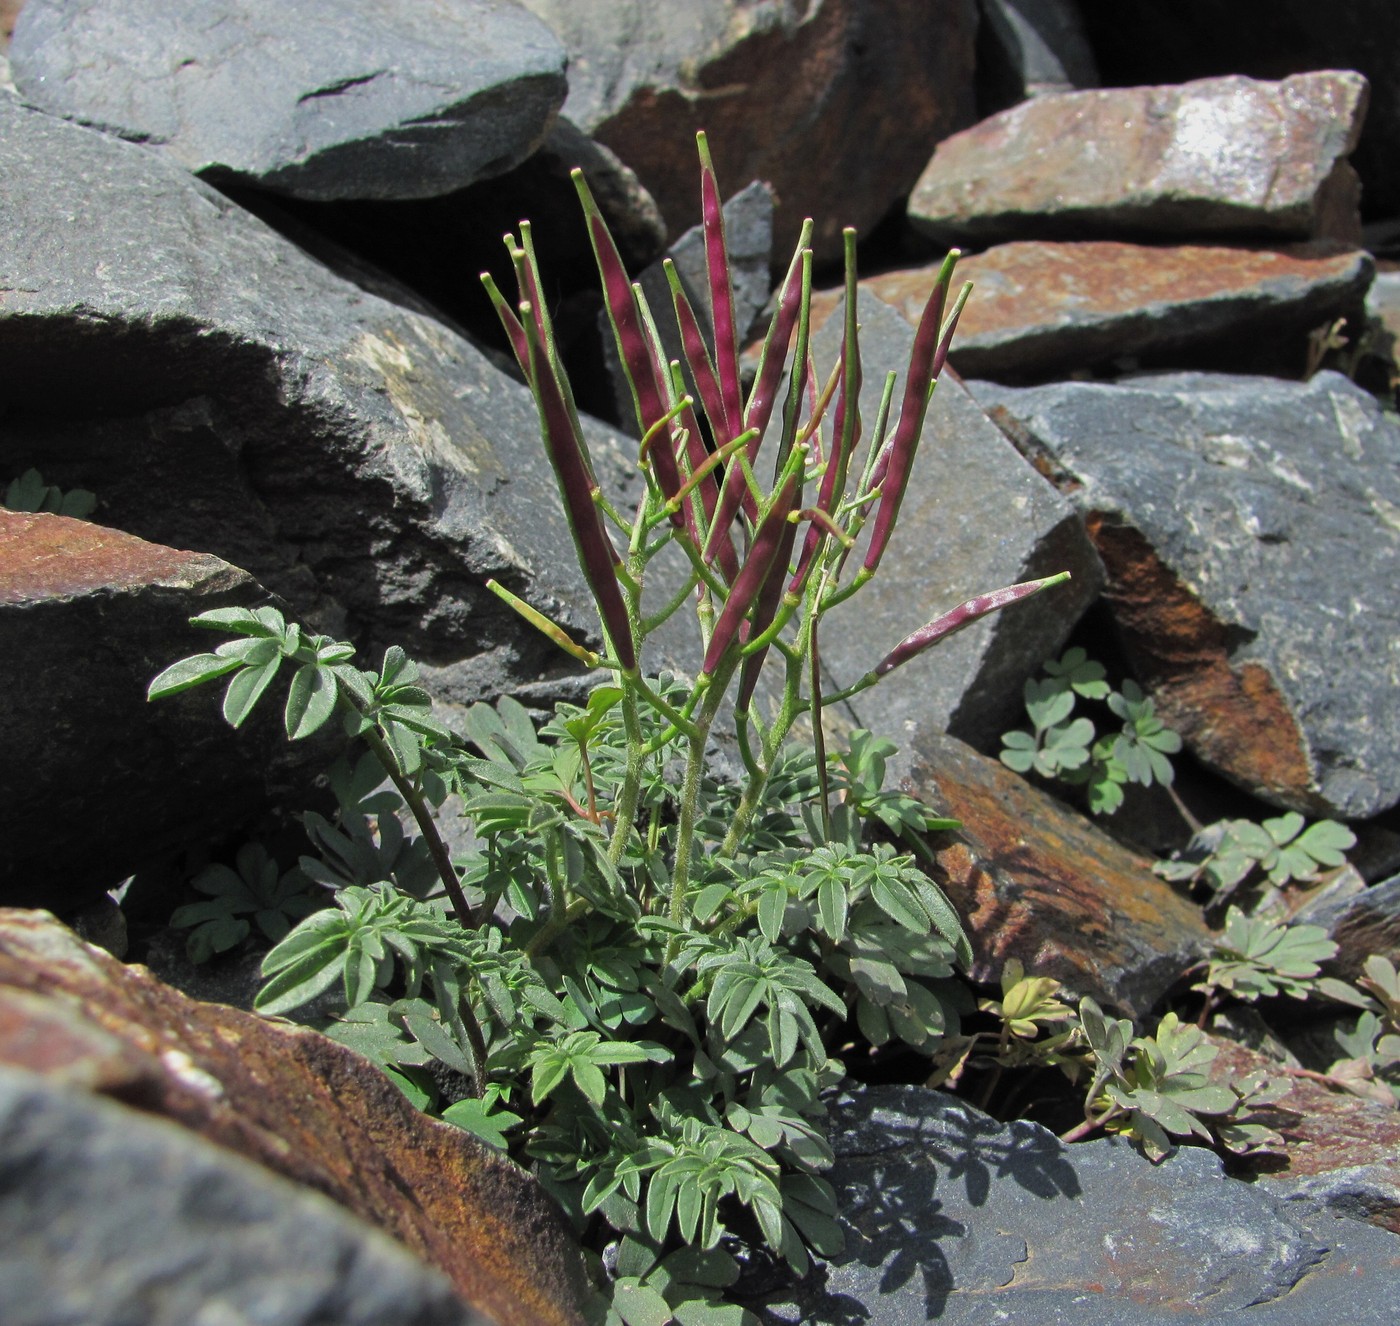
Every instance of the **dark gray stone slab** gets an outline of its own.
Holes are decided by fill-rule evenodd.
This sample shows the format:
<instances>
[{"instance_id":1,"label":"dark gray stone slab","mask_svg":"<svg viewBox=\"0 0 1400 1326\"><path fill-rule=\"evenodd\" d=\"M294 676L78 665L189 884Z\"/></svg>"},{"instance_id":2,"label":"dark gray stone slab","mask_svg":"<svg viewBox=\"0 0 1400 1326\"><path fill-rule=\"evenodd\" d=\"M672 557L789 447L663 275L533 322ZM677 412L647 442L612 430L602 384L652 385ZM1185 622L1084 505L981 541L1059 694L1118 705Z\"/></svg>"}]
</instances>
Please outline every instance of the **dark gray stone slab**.
<instances>
[{"instance_id":1,"label":"dark gray stone slab","mask_svg":"<svg viewBox=\"0 0 1400 1326\"><path fill-rule=\"evenodd\" d=\"M395 641L431 665L444 699L469 699L572 671L563 655L490 596L481 581L494 574L584 635L597 630L528 393L464 339L433 320L377 298L332 274L218 193L148 151L0 99L0 398L0 472L38 466L50 482L97 492L104 521L166 546L212 552L250 572L319 630L350 633L374 649ZM614 490L632 475L608 430L590 424L599 475Z\"/></svg>"},{"instance_id":2,"label":"dark gray stone slab","mask_svg":"<svg viewBox=\"0 0 1400 1326\"><path fill-rule=\"evenodd\" d=\"M971 596L1069 569L1072 581L979 622L911 661L850 702L861 725L905 745L918 724L946 730L975 745L995 738L1018 705L1022 681L1058 649L1102 583L1097 558L1071 505L1015 453L953 374L946 372L934 395L896 531L877 575L860 593L826 615L820 637L822 662L836 687L853 684L908 634ZM897 369L902 385L915 332L909 322L864 290L858 296L863 363L862 416L866 429L872 428L887 371ZM813 340L819 373L828 372L838 353L843 313L836 311ZM850 564L858 566L864 542Z\"/></svg>"},{"instance_id":3,"label":"dark gray stone slab","mask_svg":"<svg viewBox=\"0 0 1400 1326\"><path fill-rule=\"evenodd\" d=\"M1144 376L1111 384L1071 383L1021 390L974 383L974 395L1050 468L1085 518L1109 572L1107 596L1142 679L1152 687L1164 719L1179 730L1200 758L1257 796L1308 813L1360 818L1378 814L1400 795L1400 471L1400 426L1383 414L1374 398L1338 374L1324 371L1307 383L1207 374Z\"/></svg>"},{"instance_id":4,"label":"dark gray stone slab","mask_svg":"<svg viewBox=\"0 0 1400 1326\"><path fill-rule=\"evenodd\" d=\"M1242 1326L1306 1326L1347 1311L1354 1322L1391 1321L1391 1283L1400 1237L1372 1227L1303 1212L1224 1175L1217 1156L1200 1148L1182 1148L1155 1167L1127 1143L1107 1139L1068 1147L1037 1124L1001 1124L951 1096L914 1087L870 1087L842 1096L832 1120L837 1163L831 1174L849 1240L844 1254L807 1278L794 1293L769 1295L766 1323L876 1323L897 1326L936 1321L943 1326L1071 1326L1155 1326L1173 1322L1237 1322Z\"/></svg>"},{"instance_id":5,"label":"dark gray stone slab","mask_svg":"<svg viewBox=\"0 0 1400 1326\"><path fill-rule=\"evenodd\" d=\"M187 168L213 178L228 178L304 198L420 198L448 192L511 168L538 146L566 94L564 49L542 22L503 0L439 0L430 6L399 0L302 0L292 6L270 0L28 0L14 34L10 55L16 84L27 99L45 110L158 147Z\"/></svg>"},{"instance_id":6,"label":"dark gray stone slab","mask_svg":"<svg viewBox=\"0 0 1400 1326\"><path fill-rule=\"evenodd\" d=\"M424 1265L399 1245L330 1202L172 1124L17 1069L0 1066L0 1297L7 1326L208 1326L238 1323L282 1326L490 1326L455 1297L445 1277Z\"/></svg>"},{"instance_id":7,"label":"dark gray stone slab","mask_svg":"<svg viewBox=\"0 0 1400 1326\"><path fill-rule=\"evenodd\" d=\"M1073 0L979 0L983 23L979 38L979 80L986 91L996 98L999 106L1043 93L1098 86L1099 78L1094 56L1086 38L1079 12Z\"/></svg>"}]
</instances>

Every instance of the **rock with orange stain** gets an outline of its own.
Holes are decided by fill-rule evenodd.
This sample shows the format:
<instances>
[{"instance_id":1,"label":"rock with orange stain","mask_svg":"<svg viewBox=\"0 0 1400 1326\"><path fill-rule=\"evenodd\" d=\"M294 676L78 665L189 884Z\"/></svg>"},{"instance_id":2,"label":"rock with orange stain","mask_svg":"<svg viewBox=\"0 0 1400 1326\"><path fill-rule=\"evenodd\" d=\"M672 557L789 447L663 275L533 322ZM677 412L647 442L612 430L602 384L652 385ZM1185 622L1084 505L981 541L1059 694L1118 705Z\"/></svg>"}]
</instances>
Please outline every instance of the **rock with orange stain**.
<instances>
[{"instance_id":1,"label":"rock with orange stain","mask_svg":"<svg viewBox=\"0 0 1400 1326\"><path fill-rule=\"evenodd\" d=\"M1357 144L1367 104L1368 84L1361 74L1322 70L1268 83L1234 75L1172 86L1100 89L1048 95L1014 106L940 143L908 202L911 224L938 242L983 244L1026 238L1279 236L1360 240L1358 179L1346 159Z\"/></svg>"},{"instance_id":2,"label":"rock with orange stain","mask_svg":"<svg viewBox=\"0 0 1400 1326\"><path fill-rule=\"evenodd\" d=\"M6 695L0 707L0 801L14 830L0 834L0 902L70 911L150 862L189 843L228 833L275 801L305 804L311 778L325 763L324 747L286 744L273 709L233 733L219 714L217 691L198 692L152 705L145 700L149 680L176 659L209 649L209 636L188 626L189 617L204 610L268 602L267 592L247 574L214 556L163 547L85 520L0 510L0 671Z\"/></svg>"},{"instance_id":3,"label":"rock with orange stain","mask_svg":"<svg viewBox=\"0 0 1400 1326\"><path fill-rule=\"evenodd\" d=\"M577 1326L586 1289L582 1262L558 1209L533 1179L468 1134L418 1113L376 1067L315 1031L188 999L138 967L126 967L85 944L46 913L0 909L0 1062L36 1073L72 1092L93 1092L177 1124L302 1186L321 1193L401 1243L449 1278L461 1299L500 1326Z\"/></svg>"},{"instance_id":4,"label":"rock with orange stain","mask_svg":"<svg viewBox=\"0 0 1400 1326\"><path fill-rule=\"evenodd\" d=\"M1127 850L1070 809L1001 765L949 736L924 727L912 740L912 771L905 786L938 813L962 820L962 829L934 839L938 878L968 929L975 960L971 975L979 981L996 981L1007 959L1018 958L1028 971L1060 980L1074 998L1086 995L1135 1017L1144 1015L1199 957L1209 932L1197 907L1152 872L1150 861Z\"/></svg>"},{"instance_id":5,"label":"rock with orange stain","mask_svg":"<svg viewBox=\"0 0 1400 1326\"><path fill-rule=\"evenodd\" d=\"M1077 242L1013 242L961 259L956 280L973 282L974 290L960 320L949 362L964 376L1008 382L1030 382L1124 362L1298 373L1307 361L1308 333L1341 317L1357 319L1375 266L1368 254L1333 244L1301 245L1281 250L1195 245L1157 247L1104 240ZM940 269L934 265L871 276L861 285L916 325ZM844 302L840 290L814 295L813 317L818 323L835 314Z\"/></svg>"},{"instance_id":6,"label":"rock with orange stain","mask_svg":"<svg viewBox=\"0 0 1400 1326\"><path fill-rule=\"evenodd\" d=\"M1138 677L1155 697L1160 715L1204 762L1259 798L1315 816L1372 817L1400 800L1400 429L1369 394L1334 372L1322 372L1306 383L1208 374L1178 374L1020 389L974 383L974 393L1024 452L1068 494L1082 514L1109 577L1105 594Z\"/></svg>"}]
</instances>

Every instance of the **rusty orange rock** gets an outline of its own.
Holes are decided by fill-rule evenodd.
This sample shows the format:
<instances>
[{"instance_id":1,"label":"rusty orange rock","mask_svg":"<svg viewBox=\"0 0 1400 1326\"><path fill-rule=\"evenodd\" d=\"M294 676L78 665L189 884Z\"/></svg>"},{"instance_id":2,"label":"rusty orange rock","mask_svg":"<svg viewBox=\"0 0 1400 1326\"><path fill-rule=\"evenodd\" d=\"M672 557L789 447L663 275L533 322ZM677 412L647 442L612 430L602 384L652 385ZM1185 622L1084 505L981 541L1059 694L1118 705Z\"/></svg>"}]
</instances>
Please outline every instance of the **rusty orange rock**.
<instances>
[{"instance_id":1,"label":"rusty orange rock","mask_svg":"<svg viewBox=\"0 0 1400 1326\"><path fill-rule=\"evenodd\" d=\"M503 1326L580 1326L585 1279L582 1261L558 1209L531 1177L459 1129L419 1114L373 1064L311 1030L188 999L139 967L124 967L43 913L0 908L0 1059L167 1118L330 1198L387 1233L447 1274L464 1300Z\"/></svg>"},{"instance_id":2,"label":"rusty orange rock","mask_svg":"<svg viewBox=\"0 0 1400 1326\"><path fill-rule=\"evenodd\" d=\"M1209 932L1197 908L1151 871L1151 862L1127 850L1070 809L998 763L949 736L925 728L911 742L914 761L908 788L941 814L962 820L961 830L933 839L938 878L969 931L975 958L971 975L979 981L995 981L1008 958L1019 958L1029 973L1058 978L1074 996L1087 995L1136 1017L1146 1013L1195 960Z\"/></svg>"}]
</instances>

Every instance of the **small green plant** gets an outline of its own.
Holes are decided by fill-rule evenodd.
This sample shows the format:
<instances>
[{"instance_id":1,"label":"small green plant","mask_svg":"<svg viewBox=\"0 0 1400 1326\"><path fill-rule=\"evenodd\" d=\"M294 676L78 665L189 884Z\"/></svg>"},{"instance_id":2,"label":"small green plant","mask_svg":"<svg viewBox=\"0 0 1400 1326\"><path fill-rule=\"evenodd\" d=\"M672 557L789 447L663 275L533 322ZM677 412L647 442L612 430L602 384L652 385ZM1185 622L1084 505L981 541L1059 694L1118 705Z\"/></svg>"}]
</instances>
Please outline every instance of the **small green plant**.
<instances>
[{"instance_id":1,"label":"small green plant","mask_svg":"<svg viewBox=\"0 0 1400 1326\"><path fill-rule=\"evenodd\" d=\"M1363 1010L1352 1028L1336 1033L1336 1040L1345 1057L1334 1062L1324 1076L1326 1080L1353 1094L1387 1104L1400 1103L1400 978L1393 964L1382 955L1370 955L1363 965L1364 975L1358 982L1359 989L1345 986L1331 992L1334 998L1361 1006Z\"/></svg>"},{"instance_id":2,"label":"small green plant","mask_svg":"<svg viewBox=\"0 0 1400 1326\"><path fill-rule=\"evenodd\" d=\"M882 785L889 746L862 732L832 760L823 750L822 711L980 618L1064 580L1058 575L971 598L910 634L849 688L822 693L817 632L824 614L870 582L891 541L935 385L967 291L950 300L955 254L944 264L919 325L898 412L892 372L868 436L860 412L854 232L846 232L846 313L841 351L828 376L817 375L810 351L810 221L782 287L753 388L744 396L718 185L701 135L702 199L714 342L709 345L673 271L673 308L696 398L662 355L651 309L629 278L580 173L575 175L621 360L636 405L643 496L627 514L600 489L558 353L528 223L507 240L519 287L513 305L484 277L540 416L541 434L600 623L601 648L580 643L500 584L495 593L601 679L584 706L565 705L540 729L514 701L471 708L460 740L435 721L410 661L391 648L377 672L360 670L349 645L306 633L270 608L217 610L194 623L237 637L169 668L151 684L153 698L225 678L224 716L241 724L280 675L290 678L282 714L293 741L337 722L376 759L416 824L444 896L409 887L350 829L308 824L335 861L335 906L305 919L267 955L259 1009L281 1015L337 994L343 1009L329 1031L386 1066L410 1097L532 1166L595 1248L617 1250L606 1323L741 1323L752 1319L722 1297L738 1266L720 1242L727 1234L759 1239L798 1271L839 1247L822 1092L843 1075L834 1051L858 1028L876 1045L897 1040L930 1055L957 1029L961 998L953 974L971 955L957 915L914 857L875 836L886 829L909 841L950 824ZM647 636L688 603L695 609L702 661L695 677L645 677L638 664ZM711 730L726 704L734 717L743 772L737 785L719 781L705 762ZM433 821L447 791L459 794L480 846L453 862ZM463 1090L445 1103L433 1068L454 1071ZM798 718L810 721L812 747L786 744ZM678 549L684 570L678 584L657 558ZM771 662L773 705L760 705L760 672ZM868 523L870 536L857 566L852 551ZM363 804L369 777L341 804Z\"/></svg>"},{"instance_id":3,"label":"small green plant","mask_svg":"<svg viewBox=\"0 0 1400 1326\"><path fill-rule=\"evenodd\" d=\"M10 482L6 488L0 506L15 512L50 513L81 519L89 517L96 508L97 500L93 493L84 489L74 489L64 493L58 486L45 483L38 469L31 468Z\"/></svg>"},{"instance_id":4,"label":"small green plant","mask_svg":"<svg viewBox=\"0 0 1400 1326\"><path fill-rule=\"evenodd\" d=\"M1181 750L1181 738L1158 720L1152 700L1144 695L1136 683L1128 679L1117 692L1108 685L1103 667L1078 647L1068 650L1059 661L1045 664L1043 678L1027 680L1024 689L1025 706L1033 728L1004 733L1000 760L1011 769L1084 788L1088 808L1095 814L1110 814L1122 805L1126 783L1171 787L1174 772L1169 757ZM1078 698L1102 703L1120 723L1119 729L1101 734L1092 717L1075 713Z\"/></svg>"},{"instance_id":5,"label":"small green plant","mask_svg":"<svg viewBox=\"0 0 1400 1326\"><path fill-rule=\"evenodd\" d=\"M285 937L293 923L324 906L324 899L311 892L313 882L297 868L283 873L261 844L251 842L238 850L233 867L217 863L205 867L190 881L193 889L208 896L206 900L179 907L171 917L172 927L192 929L187 942L187 956L197 965L234 948L248 938L255 923L264 939L276 943Z\"/></svg>"}]
</instances>

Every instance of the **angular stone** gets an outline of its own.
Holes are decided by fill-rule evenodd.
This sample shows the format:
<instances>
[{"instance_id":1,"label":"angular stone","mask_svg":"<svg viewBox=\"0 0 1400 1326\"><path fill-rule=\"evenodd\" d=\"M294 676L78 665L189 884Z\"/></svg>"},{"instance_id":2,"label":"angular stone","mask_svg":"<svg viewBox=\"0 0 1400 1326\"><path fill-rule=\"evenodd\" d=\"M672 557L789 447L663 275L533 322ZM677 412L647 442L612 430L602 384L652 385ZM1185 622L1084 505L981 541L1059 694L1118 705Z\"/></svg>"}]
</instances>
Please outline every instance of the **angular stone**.
<instances>
[{"instance_id":1,"label":"angular stone","mask_svg":"<svg viewBox=\"0 0 1400 1326\"><path fill-rule=\"evenodd\" d=\"M1085 35L1077 6L1072 0L980 0L982 19L978 47L979 105L986 96L997 109L1035 95L1099 86L1099 78L1094 56Z\"/></svg>"},{"instance_id":2,"label":"angular stone","mask_svg":"<svg viewBox=\"0 0 1400 1326\"><path fill-rule=\"evenodd\" d=\"M836 688L853 684L913 630L974 595L1068 569L1073 580L975 624L901 667L848 703L859 724L902 745L916 726L932 725L977 743L994 739L1014 715L1022 681L1061 646L1076 620L1097 594L1102 575L1073 509L1004 442L953 374L946 374L933 397L899 522L878 573L861 592L825 616L820 636L822 664ZM887 372L897 370L901 389L915 332L902 317L864 291L859 296L863 374L861 412L866 430L872 429ZM825 375L838 356L842 317L837 314L813 338L819 372ZM872 522L850 563L858 566Z\"/></svg>"},{"instance_id":3,"label":"angular stone","mask_svg":"<svg viewBox=\"0 0 1400 1326\"><path fill-rule=\"evenodd\" d=\"M582 636L598 629L543 450L531 396L460 335L339 279L221 195L148 151L0 99L0 206L7 219L0 246L0 396L12 404L0 433L0 471L19 472L35 464L50 482L97 492L104 520L155 542L212 552L248 570L318 631L354 635L371 657L392 642L432 665L441 698L474 698L573 673L562 654L483 589L483 579L495 575ZM610 491L634 481L612 434L589 423L595 465Z\"/></svg>"},{"instance_id":4,"label":"angular stone","mask_svg":"<svg viewBox=\"0 0 1400 1326\"><path fill-rule=\"evenodd\" d=\"M830 1173L847 1232L847 1250L790 1290L767 1294L763 1301L768 1323L871 1321L896 1326L937 1321L943 1326L1065 1326L1164 1326L1185 1321L1246 1326L1292 1326L1328 1320L1389 1321L1400 1238L1386 1231L1326 1216L1315 1217L1224 1175L1219 1158L1204 1149L1183 1147L1157 1166L1119 1138L1068 1146L1033 1122L999 1123L955 1098L919 1087L863 1087L842 1095L832 1115L836 1165Z\"/></svg>"},{"instance_id":5,"label":"angular stone","mask_svg":"<svg viewBox=\"0 0 1400 1326\"><path fill-rule=\"evenodd\" d=\"M147 863L192 840L217 840L272 803L304 805L311 778L325 766L324 745L285 742L278 714L261 714L235 734L207 695L176 697L151 706L145 699L148 681L177 658L208 649L208 636L188 626L188 617L207 609L264 604L269 596L249 575L213 556L159 547L119 531L56 515L0 511L0 670L5 700L0 706L0 798L8 828L0 837L0 903L72 911Z\"/></svg>"},{"instance_id":6,"label":"angular stone","mask_svg":"<svg viewBox=\"0 0 1400 1326\"><path fill-rule=\"evenodd\" d=\"M633 168L660 205L674 238L700 219L694 141L696 130L706 130L722 187L735 191L756 178L770 183L779 200L774 247L784 267L805 216L815 218L814 249L820 261L840 258L842 226L870 229L908 192L936 141L971 120L975 0L814 0L801 6L748 4L745 0L675 0L663 6L628 0L523 0L565 41L570 56L567 116Z\"/></svg>"},{"instance_id":7,"label":"angular stone","mask_svg":"<svg viewBox=\"0 0 1400 1326\"><path fill-rule=\"evenodd\" d=\"M1238 73L1269 79L1316 69L1356 70L1371 83L1370 108L1353 160L1362 182L1367 214L1380 218L1400 213L1400 178L1394 145L1400 133L1400 9L1390 0L1351 0L1339 5L1318 5L1315 0L1235 0L1223 5L1216 0L1137 0L1129 7L1110 0L1081 0L1080 9L1096 54L1120 84L1183 82L1208 75Z\"/></svg>"},{"instance_id":8,"label":"angular stone","mask_svg":"<svg viewBox=\"0 0 1400 1326\"><path fill-rule=\"evenodd\" d=\"M27 100L44 110L156 147L184 167L213 179L238 181L303 198L421 198L449 192L517 165L541 142L566 93L564 49L542 23L499 0L443 0L431 7L380 0L302 0L294 7L256 0L29 0L14 33L11 56L15 81Z\"/></svg>"},{"instance_id":9,"label":"angular stone","mask_svg":"<svg viewBox=\"0 0 1400 1326\"><path fill-rule=\"evenodd\" d=\"M1299 374L1307 359L1308 333L1340 317L1358 318L1375 265L1367 253L1324 244L1275 251L1201 246L1150 247L1109 241L1025 242L1008 243L960 260L956 276L975 285L960 321L949 360L963 376L1013 383L1035 381L1121 363L1212 367ZM915 325L936 281L938 265L869 277L861 284ZM841 304L840 291L824 291L813 297L814 318Z\"/></svg>"},{"instance_id":10,"label":"angular stone","mask_svg":"<svg viewBox=\"0 0 1400 1326\"><path fill-rule=\"evenodd\" d=\"M1336 373L1322 372L1306 383L1208 374L1161 375L1106 384L1075 383L1020 389L975 384L976 397L1057 480L1083 514L1109 576L1106 594L1136 673L1157 699L1158 711L1206 764L1268 802L1312 814L1365 819L1395 804L1400 795L1400 585L1400 427L1384 415L1373 397Z\"/></svg>"},{"instance_id":11,"label":"angular stone","mask_svg":"<svg viewBox=\"0 0 1400 1326\"><path fill-rule=\"evenodd\" d=\"M1181 86L1125 88L1073 92L1034 98L942 142L920 177L909 202L910 224L938 242L987 244L1023 238L1279 236L1293 238L1329 237L1353 243L1359 240L1356 176L1345 159L1356 144L1366 107L1367 81L1356 73L1319 71L1268 84L1237 76L1201 80Z\"/></svg>"},{"instance_id":12,"label":"angular stone","mask_svg":"<svg viewBox=\"0 0 1400 1326\"><path fill-rule=\"evenodd\" d=\"M1349 895L1322 899L1299 910L1299 919L1324 927L1338 946L1338 953L1328 966L1329 971L1344 979L1354 981L1362 975L1366 958L1373 955L1383 956L1400 968L1400 876L1396 876Z\"/></svg>"},{"instance_id":13,"label":"angular stone","mask_svg":"<svg viewBox=\"0 0 1400 1326\"><path fill-rule=\"evenodd\" d=\"M1219 1053L1208 1069L1213 1080L1223 1082L1261 1071L1272 1081L1285 1081L1289 1089L1261 1118L1282 1135L1287 1146L1280 1166L1274 1160L1263 1166L1256 1180L1260 1188L1305 1206L1372 1223L1400 1235L1400 1111L1339 1091L1287 1069L1252 1048L1216 1038Z\"/></svg>"},{"instance_id":14,"label":"angular stone","mask_svg":"<svg viewBox=\"0 0 1400 1326\"><path fill-rule=\"evenodd\" d=\"M321 1192L444 1271L463 1300L503 1326L578 1323L585 1286L582 1264L558 1209L529 1176L463 1131L421 1115L373 1065L314 1031L187 999L138 967L124 967L42 913L0 910L0 1061L49 1076L67 1089L93 1090L174 1122L299 1184Z\"/></svg>"},{"instance_id":15,"label":"angular stone","mask_svg":"<svg viewBox=\"0 0 1400 1326\"><path fill-rule=\"evenodd\" d=\"M489 1320L457 1300L446 1278L417 1261L407 1250L329 1201L164 1121L41 1076L0 1064L0 1294L7 1326L127 1326L185 1326L197 1322L253 1322L273 1326L490 1326Z\"/></svg>"},{"instance_id":16,"label":"angular stone","mask_svg":"<svg viewBox=\"0 0 1400 1326\"><path fill-rule=\"evenodd\" d=\"M994 982L1008 959L1018 958L1028 972L1060 980L1075 999L1084 995L1142 1017L1196 959L1209 933L1198 909L1151 870L1151 862L1119 845L1079 815L1000 764L944 734L923 727L912 740L912 771L904 786L938 813L961 820L961 829L933 840L938 878L968 930L974 953L973 979Z\"/></svg>"}]
</instances>

